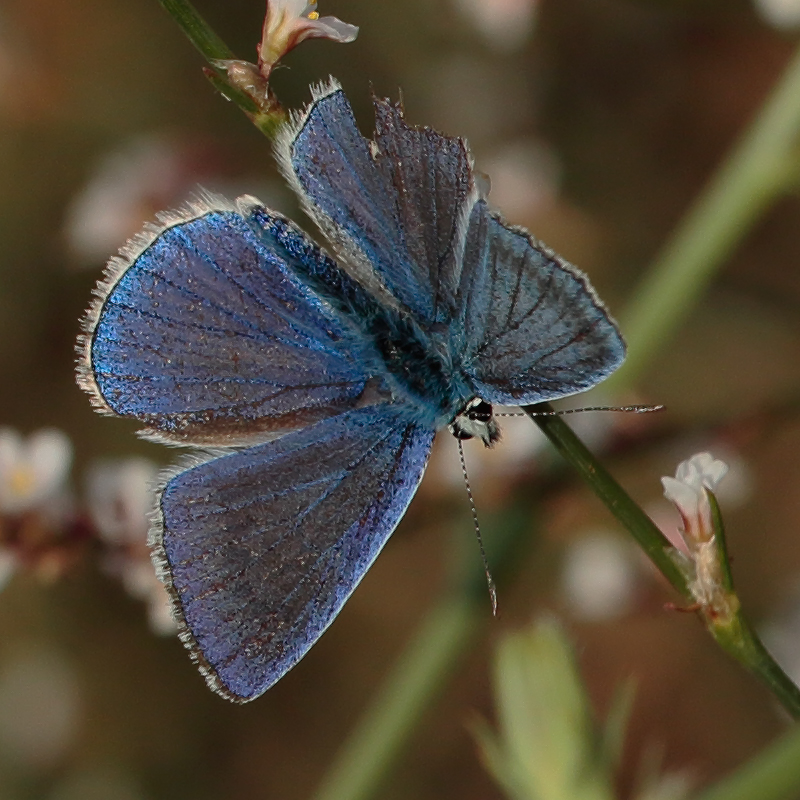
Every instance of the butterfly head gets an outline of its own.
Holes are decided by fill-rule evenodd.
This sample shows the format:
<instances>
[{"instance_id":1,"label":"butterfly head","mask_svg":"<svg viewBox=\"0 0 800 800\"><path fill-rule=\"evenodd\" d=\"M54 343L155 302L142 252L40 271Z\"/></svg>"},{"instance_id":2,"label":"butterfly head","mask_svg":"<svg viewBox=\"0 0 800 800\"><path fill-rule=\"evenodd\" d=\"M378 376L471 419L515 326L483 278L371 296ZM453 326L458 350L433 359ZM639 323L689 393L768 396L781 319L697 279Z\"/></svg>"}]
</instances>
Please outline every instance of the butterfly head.
<instances>
[{"instance_id":1,"label":"butterfly head","mask_svg":"<svg viewBox=\"0 0 800 800\"><path fill-rule=\"evenodd\" d=\"M492 405L476 396L469 401L448 426L450 431L458 440L465 440L477 437L481 439L488 448L500 439L499 427L493 415Z\"/></svg>"}]
</instances>

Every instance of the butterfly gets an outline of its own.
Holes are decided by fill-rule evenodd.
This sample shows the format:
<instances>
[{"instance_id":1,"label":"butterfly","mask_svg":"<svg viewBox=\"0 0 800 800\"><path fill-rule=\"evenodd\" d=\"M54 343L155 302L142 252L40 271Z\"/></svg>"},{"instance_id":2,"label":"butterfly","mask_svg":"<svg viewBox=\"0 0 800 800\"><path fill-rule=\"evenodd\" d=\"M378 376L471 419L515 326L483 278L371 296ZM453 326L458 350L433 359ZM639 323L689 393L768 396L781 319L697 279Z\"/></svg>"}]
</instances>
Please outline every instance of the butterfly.
<instances>
[{"instance_id":1,"label":"butterfly","mask_svg":"<svg viewBox=\"0 0 800 800\"><path fill-rule=\"evenodd\" d=\"M275 146L279 167L329 245L333 258L290 221L247 195L232 202L211 195L181 211L162 215L111 259L79 341L78 380L101 412L140 421L144 438L197 449L160 483L151 545L159 575L168 590L182 639L212 689L236 703L255 699L291 669L329 626L396 528L422 479L435 433L447 427L459 439L478 437L491 446L500 436L491 406L529 404L574 394L596 385L624 360L623 338L584 275L521 229L507 224L488 204L465 141L407 125L401 105L375 98L375 138L362 137L343 89L334 81L314 89L312 103L284 126Z\"/></svg>"}]
</instances>

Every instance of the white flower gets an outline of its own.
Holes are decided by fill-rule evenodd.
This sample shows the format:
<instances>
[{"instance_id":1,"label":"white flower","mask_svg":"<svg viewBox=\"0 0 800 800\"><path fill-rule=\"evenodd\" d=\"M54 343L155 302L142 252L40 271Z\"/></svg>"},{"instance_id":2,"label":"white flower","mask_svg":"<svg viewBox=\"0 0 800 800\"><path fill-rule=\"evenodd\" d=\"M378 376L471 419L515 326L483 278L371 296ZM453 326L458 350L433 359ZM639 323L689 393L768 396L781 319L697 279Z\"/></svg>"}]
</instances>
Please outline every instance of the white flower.
<instances>
[{"instance_id":1,"label":"white flower","mask_svg":"<svg viewBox=\"0 0 800 800\"><path fill-rule=\"evenodd\" d=\"M554 152L543 142L529 139L499 145L481 159L482 168L491 176L491 194L493 205L503 209L507 219L521 223L552 207L557 199L560 179L560 165Z\"/></svg>"},{"instance_id":2,"label":"white flower","mask_svg":"<svg viewBox=\"0 0 800 800\"><path fill-rule=\"evenodd\" d=\"M634 603L639 581L637 555L628 542L604 530L589 531L571 543L567 549L561 579L561 590L575 617L582 620L604 620L617 618L630 611Z\"/></svg>"},{"instance_id":3,"label":"white flower","mask_svg":"<svg viewBox=\"0 0 800 800\"><path fill-rule=\"evenodd\" d=\"M258 49L259 67L264 78L268 76L273 66L287 53L304 40L311 38L323 38L342 43L353 42L358 35L358 27L345 23L334 17L320 17L316 7L316 0L308 3L303 0L268 0L262 35L262 40Z\"/></svg>"},{"instance_id":4,"label":"white flower","mask_svg":"<svg viewBox=\"0 0 800 800\"><path fill-rule=\"evenodd\" d=\"M714 491L729 469L725 462L714 459L707 451L695 455L678 465L675 477L661 477L665 497L675 504L683 520L683 537L691 550L713 538L714 533L711 518L711 509L706 489Z\"/></svg>"},{"instance_id":5,"label":"white flower","mask_svg":"<svg viewBox=\"0 0 800 800\"><path fill-rule=\"evenodd\" d=\"M129 595L145 603L147 608L148 621L151 631L161 636L175 635L177 631L177 624L172 616L169 598L165 587L156 574L153 564L149 557L142 559L131 558L124 564L121 576L123 586Z\"/></svg>"},{"instance_id":6,"label":"white flower","mask_svg":"<svg viewBox=\"0 0 800 800\"><path fill-rule=\"evenodd\" d=\"M756 8L764 19L771 24L778 28L787 29L800 26L800 0L755 0L755 4Z\"/></svg>"},{"instance_id":7,"label":"white flower","mask_svg":"<svg viewBox=\"0 0 800 800\"><path fill-rule=\"evenodd\" d=\"M688 588L696 604L713 624L727 624L732 620L739 606L739 602L726 580L722 554L714 530L709 492L713 492L728 470L728 465L705 452L695 455L678 465L675 478L661 477L665 497L674 503L681 516L683 524L682 536L688 549L694 573L688 581Z\"/></svg>"},{"instance_id":8,"label":"white flower","mask_svg":"<svg viewBox=\"0 0 800 800\"><path fill-rule=\"evenodd\" d=\"M519 49L529 38L534 26L540 0L454 0L456 8L470 21L490 46L499 51L509 52Z\"/></svg>"},{"instance_id":9,"label":"white flower","mask_svg":"<svg viewBox=\"0 0 800 800\"><path fill-rule=\"evenodd\" d=\"M163 207L177 204L200 183L207 187L213 176L208 164L213 160L204 152L192 152L194 145L174 142L165 137L144 135L133 138L102 158L93 169L88 181L72 199L67 209L64 229L69 247L79 265L95 266L140 229L144 221Z\"/></svg>"},{"instance_id":10,"label":"white flower","mask_svg":"<svg viewBox=\"0 0 800 800\"><path fill-rule=\"evenodd\" d=\"M66 434L57 429L47 428L35 432L25 439L14 429L0 426L0 513L17 514L33 509L58 495L63 488L72 462L72 445Z\"/></svg>"},{"instance_id":11,"label":"white flower","mask_svg":"<svg viewBox=\"0 0 800 800\"><path fill-rule=\"evenodd\" d=\"M154 508L152 484L158 474L158 467L151 461L141 458L131 458L117 461L102 460L95 463L88 472L87 489L89 511L101 537L110 544L121 545L145 545L149 526L149 514Z\"/></svg>"},{"instance_id":12,"label":"white flower","mask_svg":"<svg viewBox=\"0 0 800 800\"><path fill-rule=\"evenodd\" d=\"M176 634L177 627L171 616L166 589L157 577L147 546L147 536L150 525L149 516L154 507L153 485L158 473L157 465L144 458L130 458L125 460L96 462L89 472L87 490L90 514L101 538L109 546L103 563L107 572L120 580L128 595L146 603L151 630L160 635Z\"/></svg>"}]
</instances>

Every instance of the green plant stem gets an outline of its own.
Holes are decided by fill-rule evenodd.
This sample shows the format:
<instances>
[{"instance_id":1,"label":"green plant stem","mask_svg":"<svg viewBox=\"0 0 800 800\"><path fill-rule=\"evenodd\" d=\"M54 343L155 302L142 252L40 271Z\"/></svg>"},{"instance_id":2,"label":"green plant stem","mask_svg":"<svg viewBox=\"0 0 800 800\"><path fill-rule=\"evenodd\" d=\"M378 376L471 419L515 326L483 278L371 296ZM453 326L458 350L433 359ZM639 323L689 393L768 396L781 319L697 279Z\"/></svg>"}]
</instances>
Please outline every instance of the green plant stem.
<instances>
[{"instance_id":1,"label":"green plant stem","mask_svg":"<svg viewBox=\"0 0 800 800\"><path fill-rule=\"evenodd\" d=\"M798 796L798 786L800 786L800 726L772 744L738 770L709 789L695 796L694 800L795 800Z\"/></svg>"},{"instance_id":2,"label":"green plant stem","mask_svg":"<svg viewBox=\"0 0 800 800\"><path fill-rule=\"evenodd\" d=\"M328 771L314 796L314 800L364 800L373 794L417 724L440 690L460 656L468 647L479 629L479 620L487 615L461 597L455 595L446 597L430 610L385 681Z\"/></svg>"},{"instance_id":3,"label":"green plant stem","mask_svg":"<svg viewBox=\"0 0 800 800\"><path fill-rule=\"evenodd\" d=\"M267 106L264 97L259 101L229 81L226 70L220 66L220 62L237 59L233 52L200 15L188 0L159 0L162 6L176 22L191 42L210 64L204 71L207 78L216 89L240 108L267 138L273 139L278 129L287 116L284 111L271 94Z\"/></svg>"},{"instance_id":4,"label":"green plant stem","mask_svg":"<svg viewBox=\"0 0 800 800\"><path fill-rule=\"evenodd\" d=\"M748 623L742 613L738 612L729 625L708 625L709 631L721 648L753 674L762 684L766 686L789 714L795 719L800 720L800 688L792 681L775 661Z\"/></svg>"},{"instance_id":5,"label":"green plant stem","mask_svg":"<svg viewBox=\"0 0 800 800\"><path fill-rule=\"evenodd\" d=\"M540 428L563 457L576 469L611 512L632 535L662 573L690 604L694 601L688 583L690 563L668 541L657 527L578 438L561 417L551 415L552 407L546 403L522 408ZM800 719L800 690L773 659L741 613L737 611L729 623L716 625L713 619L706 619L708 630L722 648L762 682L793 717ZM731 592L733 588L725 546L719 549L723 562L723 570ZM712 512L719 515L719 510L713 497Z\"/></svg>"},{"instance_id":6,"label":"green plant stem","mask_svg":"<svg viewBox=\"0 0 800 800\"><path fill-rule=\"evenodd\" d=\"M474 547L469 547L466 559L456 565L456 575L451 586L428 612L325 774L313 800L364 800L375 795L383 779L401 754L412 732L435 701L437 695L490 616L491 605L484 572L477 560ZM493 531L485 543L495 577L504 584L523 562L525 552L536 539L532 532L530 496L512 503L503 513L484 521L484 529ZM465 544L464 528L459 518L456 541Z\"/></svg>"},{"instance_id":7,"label":"green plant stem","mask_svg":"<svg viewBox=\"0 0 800 800\"><path fill-rule=\"evenodd\" d=\"M800 127L800 50L799 46L779 82L763 105L756 118L695 201L652 265L619 321L630 346L626 361L606 386L632 385L659 349L667 345L679 324L691 310L716 271L778 195L796 184Z\"/></svg>"},{"instance_id":8,"label":"green plant stem","mask_svg":"<svg viewBox=\"0 0 800 800\"><path fill-rule=\"evenodd\" d=\"M189 40L206 59L210 64L217 60L223 60L236 59L235 55L225 43L206 22L188 0L159 0L162 6L172 17L183 31Z\"/></svg>"},{"instance_id":9,"label":"green plant stem","mask_svg":"<svg viewBox=\"0 0 800 800\"><path fill-rule=\"evenodd\" d=\"M561 417L552 415L553 408L547 403L522 407L561 454L580 474L609 509L633 536L648 556L672 585L685 597L689 597L687 574L679 568L680 556L660 530L633 500L588 449Z\"/></svg>"}]
</instances>

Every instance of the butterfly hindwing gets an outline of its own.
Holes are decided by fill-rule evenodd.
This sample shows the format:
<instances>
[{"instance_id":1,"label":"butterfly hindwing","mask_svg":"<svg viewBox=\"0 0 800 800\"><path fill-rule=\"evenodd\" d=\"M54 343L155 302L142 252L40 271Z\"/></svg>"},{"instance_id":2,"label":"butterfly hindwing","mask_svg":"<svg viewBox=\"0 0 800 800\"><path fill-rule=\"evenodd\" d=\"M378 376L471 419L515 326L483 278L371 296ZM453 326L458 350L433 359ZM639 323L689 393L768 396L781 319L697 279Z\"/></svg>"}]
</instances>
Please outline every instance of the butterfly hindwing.
<instances>
[{"instance_id":1,"label":"butterfly hindwing","mask_svg":"<svg viewBox=\"0 0 800 800\"><path fill-rule=\"evenodd\" d=\"M82 350L81 382L102 409L143 421L150 435L171 441L202 445L248 444L299 427L355 406L367 379L341 320L293 277L288 267L295 255L262 231L257 233L243 215L251 212L252 201L241 199L238 208L204 204L135 240L112 265L113 273L87 321ZM283 225L303 246L301 257L331 261L288 222ZM273 213L260 208L261 214L277 219Z\"/></svg>"},{"instance_id":2,"label":"butterfly hindwing","mask_svg":"<svg viewBox=\"0 0 800 800\"><path fill-rule=\"evenodd\" d=\"M418 486L429 454L433 431L412 424L393 406L379 405L342 414L268 443L202 463L170 478L162 490L159 506L164 521L154 543L163 578L173 598L184 638L213 688L230 699L244 702L262 693L296 663L329 625L392 533Z\"/></svg>"},{"instance_id":3,"label":"butterfly hindwing","mask_svg":"<svg viewBox=\"0 0 800 800\"><path fill-rule=\"evenodd\" d=\"M499 404L528 404L566 396L591 388L617 368L625 357L625 346L618 329L595 294L584 275L521 229L509 227L480 200L473 208L467 232L459 300L461 309L453 334L462 355L463 368L477 394L486 401Z\"/></svg>"}]
</instances>

